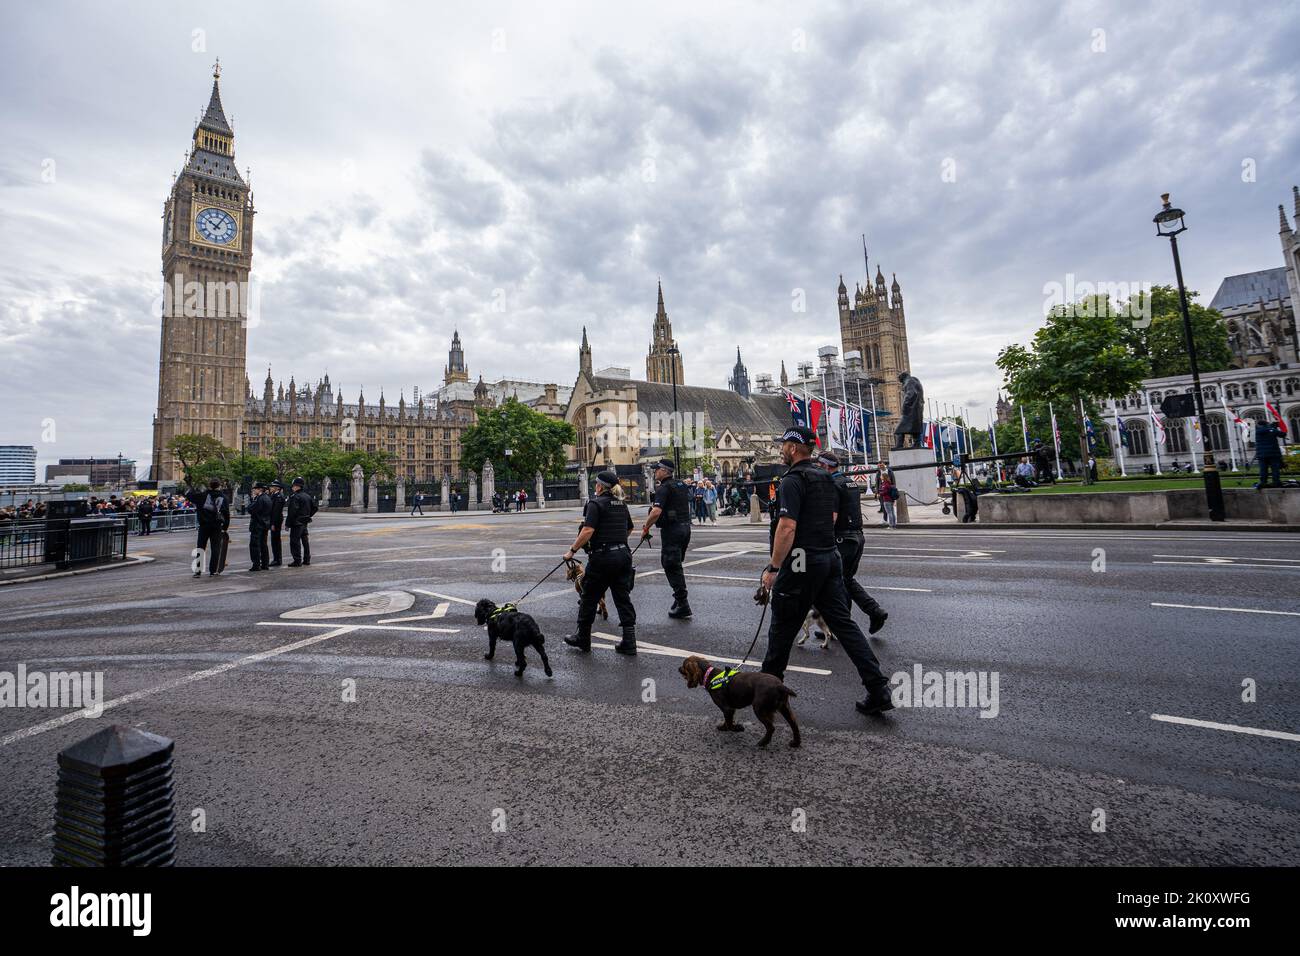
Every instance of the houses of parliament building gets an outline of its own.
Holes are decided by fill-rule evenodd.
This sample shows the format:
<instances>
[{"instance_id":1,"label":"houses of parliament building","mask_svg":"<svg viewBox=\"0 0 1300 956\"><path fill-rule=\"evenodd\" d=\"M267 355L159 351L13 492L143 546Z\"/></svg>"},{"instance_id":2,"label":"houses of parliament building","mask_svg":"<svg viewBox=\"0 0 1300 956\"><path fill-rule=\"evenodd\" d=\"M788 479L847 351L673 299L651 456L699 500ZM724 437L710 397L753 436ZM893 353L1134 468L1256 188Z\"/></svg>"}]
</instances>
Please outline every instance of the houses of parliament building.
<instances>
[{"instance_id":1,"label":"houses of parliament building","mask_svg":"<svg viewBox=\"0 0 1300 956\"><path fill-rule=\"evenodd\" d=\"M279 446L320 440L370 452L387 452L396 475L423 482L461 475L461 435L483 409L514 398L540 412L574 424L579 440L568 450L571 464L633 465L662 454L668 435L639 433L630 425L638 416L665 419L681 411L693 415L716 440L712 458L733 475L743 464L776 460L778 437L790 421L784 388L815 394L826 391L832 401L854 402L871 383L880 412L896 416L901 401L897 373L910 370L902 293L896 277L887 291L881 269L850 297L842 276L838 288L838 314L844 365L836 364L834 346L820 349L822 368L803 362L792 380L782 364L779 387L767 373L757 375L753 387L739 352L725 389L688 384L660 285L643 381L631 379L630 368L595 369L584 329L577 378L572 387L508 379L471 382L459 331L453 333L441 386L430 394L367 402L363 390L349 403L326 374L310 382L276 383L269 368L258 394L245 369L255 211L252 188L235 166L234 134L221 101L219 64L214 70L210 100L194 130L186 160L163 205L162 265L164 288L157 409L153 422L153 480L171 483L184 477L167 444L180 434L209 435L236 451L266 458Z\"/></svg>"},{"instance_id":2,"label":"houses of parliament building","mask_svg":"<svg viewBox=\"0 0 1300 956\"><path fill-rule=\"evenodd\" d=\"M353 403L335 391L328 374L311 383L275 384L269 368L260 394L254 393L245 367L255 209L252 190L235 165L234 134L222 105L219 66L215 67L209 105L196 126L184 166L163 205L162 266L165 291L161 333L158 399L153 424L153 479L164 483L182 479L179 464L166 447L176 435L207 434L248 455L267 455L279 443L293 445L316 439L370 452L385 451L391 456L395 473L410 479L431 480L460 473L460 435L476 418L476 410L514 398L546 414L561 418L571 388L509 379L471 384L459 332L453 334L441 387L428 397L413 393L411 401L367 401L362 390Z\"/></svg>"}]
</instances>

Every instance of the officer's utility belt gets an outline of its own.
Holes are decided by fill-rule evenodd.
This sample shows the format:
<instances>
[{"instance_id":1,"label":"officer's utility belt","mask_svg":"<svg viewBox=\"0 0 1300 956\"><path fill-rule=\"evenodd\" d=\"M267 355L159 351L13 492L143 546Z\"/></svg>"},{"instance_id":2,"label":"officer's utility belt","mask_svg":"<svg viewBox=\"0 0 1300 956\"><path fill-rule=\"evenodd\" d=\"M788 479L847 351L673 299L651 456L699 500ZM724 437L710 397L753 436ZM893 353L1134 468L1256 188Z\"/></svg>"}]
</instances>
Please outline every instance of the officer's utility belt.
<instances>
[{"instance_id":1,"label":"officer's utility belt","mask_svg":"<svg viewBox=\"0 0 1300 956\"><path fill-rule=\"evenodd\" d=\"M625 543L606 543L608 544L592 545L590 550L592 554L624 550L629 550L629 546Z\"/></svg>"},{"instance_id":2,"label":"officer's utility belt","mask_svg":"<svg viewBox=\"0 0 1300 956\"><path fill-rule=\"evenodd\" d=\"M837 537L837 541L847 539L864 539L864 532L860 529L849 529L840 533Z\"/></svg>"}]
</instances>

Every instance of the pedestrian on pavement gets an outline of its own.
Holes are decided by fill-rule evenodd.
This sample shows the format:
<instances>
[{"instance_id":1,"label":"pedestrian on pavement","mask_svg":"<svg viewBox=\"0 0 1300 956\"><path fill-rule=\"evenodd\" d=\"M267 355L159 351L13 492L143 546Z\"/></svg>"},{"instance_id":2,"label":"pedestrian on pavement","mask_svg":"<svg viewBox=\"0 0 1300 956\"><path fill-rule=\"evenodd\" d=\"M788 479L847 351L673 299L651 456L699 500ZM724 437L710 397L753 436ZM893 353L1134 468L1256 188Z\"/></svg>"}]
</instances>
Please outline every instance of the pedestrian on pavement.
<instances>
[{"instance_id":1,"label":"pedestrian on pavement","mask_svg":"<svg viewBox=\"0 0 1300 956\"><path fill-rule=\"evenodd\" d=\"M825 451L818 456L817 463L831 474L838 496L834 529L837 548L841 561L843 577L848 597L868 616L870 623L868 633L874 634L884 626L889 615L857 580L856 576L865 545L861 507L862 490L852 478L841 470L838 458L833 452Z\"/></svg>"},{"instance_id":2,"label":"pedestrian on pavement","mask_svg":"<svg viewBox=\"0 0 1300 956\"><path fill-rule=\"evenodd\" d=\"M1281 475L1282 450L1279 438L1286 434L1285 430L1277 421L1256 421L1255 432L1255 444L1260 476L1257 488L1262 489L1269 485L1269 473L1272 473L1272 487L1282 487L1280 473Z\"/></svg>"},{"instance_id":3,"label":"pedestrian on pavement","mask_svg":"<svg viewBox=\"0 0 1300 956\"><path fill-rule=\"evenodd\" d=\"M314 497L306 493L304 479L296 476L291 483L291 494L287 503L287 522L290 532L290 548L292 559L289 567L310 566L309 524L317 510L317 503Z\"/></svg>"},{"instance_id":4,"label":"pedestrian on pavement","mask_svg":"<svg viewBox=\"0 0 1300 956\"><path fill-rule=\"evenodd\" d=\"M247 507L249 519L249 549L251 564L250 571L254 572L269 569L269 554L267 536L271 526L272 504L265 484L259 481L252 485L252 498Z\"/></svg>"},{"instance_id":5,"label":"pedestrian on pavement","mask_svg":"<svg viewBox=\"0 0 1300 956\"><path fill-rule=\"evenodd\" d=\"M270 567L278 567L282 565L282 548L281 531L284 520L285 498L283 494L283 485L278 478L270 483L268 496L271 503L271 519L269 540L271 557Z\"/></svg>"},{"instance_id":6,"label":"pedestrian on pavement","mask_svg":"<svg viewBox=\"0 0 1300 956\"><path fill-rule=\"evenodd\" d=\"M151 526L154 508L153 499L148 496L144 496L138 504L136 510L139 522L139 535L146 536L151 534Z\"/></svg>"},{"instance_id":7,"label":"pedestrian on pavement","mask_svg":"<svg viewBox=\"0 0 1300 956\"><path fill-rule=\"evenodd\" d=\"M206 547L208 551L208 566L210 577L220 573L223 544L223 535L230 522L229 498L222 493L221 482L215 478L208 481L207 490L192 489L183 496L194 505L197 513L198 534L196 548L201 551ZM201 577L202 571L194 571L194 577Z\"/></svg>"},{"instance_id":8,"label":"pedestrian on pavement","mask_svg":"<svg viewBox=\"0 0 1300 956\"><path fill-rule=\"evenodd\" d=\"M711 522L716 525L718 501L718 490L712 481L706 479L705 484L704 499L706 507L706 516Z\"/></svg>"},{"instance_id":9,"label":"pedestrian on pavement","mask_svg":"<svg viewBox=\"0 0 1300 956\"><path fill-rule=\"evenodd\" d=\"M611 593L618 613L622 639L614 648L618 654L636 655L635 623L636 613L630 595L636 576L627 539L634 525L617 476L611 469L597 473L594 497L585 505L582 527L573 545L564 555L565 561L572 560L578 550L587 550L590 555L583 576L576 633L565 637L565 643L585 652L590 650L591 632L599 603L608 588Z\"/></svg>"},{"instance_id":10,"label":"pedestrian on pavement","mask_svg":"<svg viewBox=\"0 0 1300 956\"><path fill-rule=\"evenodd\" d=\"M413 498L413 505L410 513L413 517L417 512L423 517L422 504L422 495L420 492L416 492Z\"/></svg>"},{"instance_id":11,"label":"pedestrian on pavement","mask_svg":"<svg viewBox=\"0 0 1300 956\"><path fill-rule=\"evenodd\" d=\"M528 497L526 490L522 489L518 492L516 512L522 512L526 510L526 504Z\"/></svg>"},{"instance_id":12,"label":"pedestrian on pavement","mask_svg":"<svg viewBox=\"0 0 1300 956\"><path fill-rule=\"evenodd\" d=\"M897 528L896 505L901 493L892 478L892 474L881 465L877 489L877 494L883 516L882 525L892 529Z\"/></svg>"},{"instance_id":13,"label":"pedestrian on pavement","mask_svg":"<svg viewBox=\"0 0 1300 956\"><path fill-rule=\"evenodd\" d=\"M674 476L674 461L664 458L657 463L654 476L658 483L650 510L642 529L642 538L649 537L651 525L660 528L660 564L673 591L674 601L668 616L675 619L687 619L692 616L683 566L683 562L691 537L691 496L686 483Z\"/></svg>"},{"instance_id":14,"label":"pedestrian on pavement","mask_svg":"<svg viewBox=\"0 0 1300 956\"><path fill-rule=\"evenodd\" d=\"M861 714L876 715L892 709L888 682L868 642L851 616L835 535L836 509L840 495L830 475L810 460L816 436L804 426L793 426L782 435L781 458L789 467L780 484L778 494L779 515L769 563L762 576L762 587L768 591L771 611L767 650L761 670L783 679L795 635L803 623L810 608L816 608L854 664L867 691L866 698L855 705Z\"/></svg>"}]
</instances>

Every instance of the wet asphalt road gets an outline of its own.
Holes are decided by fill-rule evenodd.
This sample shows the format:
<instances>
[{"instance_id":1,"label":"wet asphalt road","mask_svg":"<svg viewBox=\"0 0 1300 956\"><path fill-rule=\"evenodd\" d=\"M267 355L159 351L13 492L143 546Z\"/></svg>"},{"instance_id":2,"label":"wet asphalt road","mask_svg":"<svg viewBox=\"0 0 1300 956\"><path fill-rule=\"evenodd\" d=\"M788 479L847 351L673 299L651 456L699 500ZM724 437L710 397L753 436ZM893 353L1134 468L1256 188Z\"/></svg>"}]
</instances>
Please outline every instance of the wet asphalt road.
<instances>
[{"instance_id":1,"label":"wet asphalt road","mask_svg":"<svg viewBox=\"0 0 1300 956\"><path fill-rule=\"evenodd\" d=\"M605 641L588 656L564 648L577 598L557 573L524 604L545 631L556 677L546 679L536 661L516 680L508 648L489 664L469 606L480 596L513 601L554 564L572 538L576 512L434 517L419 521L320 515L313 528L313 567L249 575L237 559L246 535L236 526L230 572L217 579L189 577L189 534L131 539L131 551L157 559L140 567L0 588L0 670L102 670L108 700L134 695L98 719L49 724L68 712L0 707L0 864L48 862L57 751L111 720L175 738L181 863L907 863L1300 864L1300 740L1243 731L1300 732L1300 536L1277 533L970 531L946 525L871 534L859 577L891 613L874 646L887 674L914 670L997 672L997 717L981 718L979 708L915 707L870 720L852 710L863 689L840 648L795 647L788 676L806 745L791 751L784 724L763 752L751 712L745 734L717 734L718 712L703 690L688 690L676 672L682 652L740 658L759 618L751 598L767 544L764 528L741 523L697 529L688 558L694 620L667 620L669 593L661 574L645 573L635 591L643 651L634 661L615 656ZM411 608L375 615L287 621L284 612L384 589L412 594ZM657 570L658 552L642 549L637 571ZM1256 702L1242 702L1244 680L1254 681ZM1187 718L1244 729L1189 726ZM200 809L207 831L190 827Z\"/></svg>"}]
</instances>

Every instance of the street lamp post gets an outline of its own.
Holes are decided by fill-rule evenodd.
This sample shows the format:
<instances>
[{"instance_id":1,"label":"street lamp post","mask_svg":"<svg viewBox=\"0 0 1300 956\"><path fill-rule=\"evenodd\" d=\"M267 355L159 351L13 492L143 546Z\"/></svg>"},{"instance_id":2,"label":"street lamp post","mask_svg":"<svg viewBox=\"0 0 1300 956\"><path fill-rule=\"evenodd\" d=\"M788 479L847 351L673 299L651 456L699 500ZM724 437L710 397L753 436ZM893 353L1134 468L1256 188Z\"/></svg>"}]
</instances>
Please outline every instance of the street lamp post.
<instances>
[{"instance_id":1,"label":"street lamp post","mask_svg":"<svg viewBox=\"0 0 1300 956\"><path fill-rule=\"evenodd\" d=\"M1162 194L1162 210L1153 219L1159 236L1170 240L1178 287L1185 342L1188 354L1196 410L1201 426L1201 437L1203 461L1202 467L1209 513L1211 521L1225 521L1225 507L1219 471L1208 441L1204 403L1200 382L1196 350L1176 237L1187 228L1184 222L1185 211L1171 206L1169 194Z\"/></svg>"},{"instance_id":2,"label":"street lamp post","mask_svg":"<svg viewBox=\"0 0 1300 956\"><path fill-rule=\"evenodd\" d=\"M124 491L125 483L123 479L121 470L122 468L123 454L119 452L117 459L116 477L119 489Z\"/></svg>"},{"instance_id":3,"label":"street lamp post","mask_svg":"<svg viewBox=\"0 0 1300 956\"><path fill-rule=\"evenodd\" d=\"M678 384L676 375L677 357L680 353L675 345L667 348L667 353L671 356L670 365L673 403L673 425L676 435L673 446L674 454L674 472L680 476L680 456L681 430L678 411L677 388Z\"/></svg>"}]
</instances>

